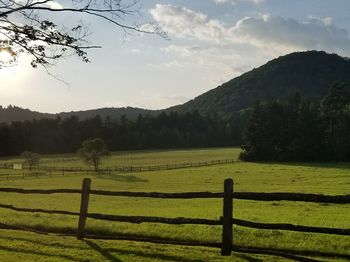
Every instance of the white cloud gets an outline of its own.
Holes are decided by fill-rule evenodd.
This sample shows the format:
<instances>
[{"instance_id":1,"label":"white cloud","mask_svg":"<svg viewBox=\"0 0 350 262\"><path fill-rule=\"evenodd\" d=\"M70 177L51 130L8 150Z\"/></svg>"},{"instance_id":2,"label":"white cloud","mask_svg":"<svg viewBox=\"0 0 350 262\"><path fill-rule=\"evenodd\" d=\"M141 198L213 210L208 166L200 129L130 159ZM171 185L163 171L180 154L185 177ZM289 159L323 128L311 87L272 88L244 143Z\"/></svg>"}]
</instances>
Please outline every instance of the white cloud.
<instances>
[{"instance_id":1,"label":"white cloud","mask_svg":"<svg viewBox=\"0 0 350 262\"><path fill-rule=\"evenodd\" d=\"M207 15L200 12L196 12L192 10L182 7L170 5L165 5L157 4L154 9L151 9L150 12L156 21L163 25L164 29L171 35L174 35L178 37L205 40L209 41L222 39L225 30L225 27L220 21L212 19L208 19Z\"/></svg>"},{"instance_id":2,"label":"white cloud","mask_svg":"<svg viewBox=\"0 0 350 262\"><path fill-rule=\"evenodd\" d=\"M333 20L332 17L326 17L322 18L314 15L309 15L308 18L313 21L317 23L318 22L322 24L322 23L327 26L331 26L333 24Z\"/></svg>"},{"instance_id":3,"label":"white cloud","mask_svg":"<svg viewBox=\"0 0 350 262\"><path fill-rule=\"evenodd\" d=\"M163 5L157 4L150 12L156 21L163 26L171 38L177 38L177 42L161 49L167 56L169 61L148 66L154 70L170 70L196 72L211 87L215 86L265 63L275 57L292 52L315 49L338 53L345 56L350 56L350 40L348 32L335 26L331 17L320 18L315 16L309 16L303 21L268 15L260 15L256 17L246 17L231 25L227 25L221 21L209 18L206 14L182 7L171 5Z\"/></svg>"},{"instance_id":4,"label":"white cloud","mask_svg":"<svg viewBox=\"0 0 350 262\"><path fill-rule=\"evenodd\" d=\"M51 8L56 9L62 9L63 7L59 2L55 1L49 1L46 3L44 4Z\"/></svg>"},{"instance_id":5,"label":"white cloud","mask_svg":"<svg viewBox=\"0 0 350 262\"><path fill-rule=\"evenodd\" d=\"M54 0L49 0L43 4L41 4L50 8L57 9L62 9L63 7L63 5L58 2ZM32 0L28 2L27 0L19 0L18 2L22 4L29 4L33 3L42 2L39 0Z\"/></svg>"},{"instance_id":6,"label":"white cloud","mask_svg":"<svg viewBox=\"0 0 350 262\"><path fill-rule=\"evenodd\" d=\"M331 19L329 18L322 19L316 18L310 18L304 22L300 22L294 19L287 19L280 17L275 17L267 15L260 18L245 18L239 21L234 27L230 29L233 35L262 48L271 44L280 49L284 48L289 51L311 49L324 50L330 52L336 52L345 55L350 55L350 40L348 32L331 24Z\"/></svg>"},{"instance_id":7,"label":"white cloud","mask_svg":"<svg viewBox=\"0 0 350 262\"><path fill-rule=\"evenodd\" d=\"M323 18L311 17L307 18L306 21L300 21L293 19L288 19L278 16L264 15L256 18L252 17L246 17L229 26L218 20L211 19L205 14L182 7L171 5L164 5L158 4L150 12L156 21L161 24L170 36L202 41L224 45L231 43L251 44L277 54L308 49L317 49L332 52L337 52L344 55L350 55L350 40L348 32L333 25L330 17Z\"/></svg>"},{"instance_id":8,"label":"white cloud","mask_svg":"<svg viewBox=\"0 0 350 262\"><path fill-rule=\"evenodd\" d=\"M215 3L220 4L224 4L228 3L234 5L240 2L248 2L258 4L263 2L265 0L214 0Z\"/></svg>"},{"instance_id":9,"label":"white cloud","mask_svg":"<svg viewBox=\"0 0 350 262\"><path fill-rule=\"evenodd\" d=\"M134 48L129 51L134 54L139 54L143 52L142 50L137 48Z\"/></svg>"},{"instance_id":10,"label":"white cloud","mask_svg":"<svg viewBox=\"0 0 350 262\"><path fill-rule=\"evenodd\" d=\"M149 65L149 67L155 70L166 70L170 67L174 70L185 72L189 71L199 76L203 82L210 87L216 86L232 78L252 69L254 66L263 64L267 60L273 57L270 56L266 57L265 55L260 53L259 50L253 47L229 45L223 46L209 45L203 46L193 45L195 46L179 45L170 45L160 50L173 57L173 60L159 64ZM242 56L246 57L243 60Z\"/></svg>"}]
</instances>

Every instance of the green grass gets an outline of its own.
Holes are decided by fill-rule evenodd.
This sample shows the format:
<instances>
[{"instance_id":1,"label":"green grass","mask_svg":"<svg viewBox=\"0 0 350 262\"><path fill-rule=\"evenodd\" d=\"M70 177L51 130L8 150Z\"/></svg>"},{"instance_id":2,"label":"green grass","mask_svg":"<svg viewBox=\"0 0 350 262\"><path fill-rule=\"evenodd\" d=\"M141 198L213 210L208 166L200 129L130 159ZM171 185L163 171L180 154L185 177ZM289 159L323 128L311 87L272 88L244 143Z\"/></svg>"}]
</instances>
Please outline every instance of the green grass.
<instances>
[{"instance_id":1,"label":"green grass","mask_svg":"<svg viewBox=\"0 0 350 262\"><path fill-rule=\"evenodd\" d=\"M234 178L234 191L319 193L334 195L349 194L350 177L349 164L297 164L251 163L237 162L233 164L155 172L104 175L100 174L92 175L92 188L108 190L175 192L202 191L222 192L224 178ZM82 261L262 261L283 261L277 258L236 254L230 258L221 258L218 249L170 246L122 241L94 241L82 242L68 237L45 236L19 232L1 231L0 240L0 260L9 261L19 259L53 261L71 260ZM234 217L251 221L275 223L288 223L326 227L350 228L350 205L321 204L283 201L279 202L266 202L234 200ZM173 217L185 217L219 219L222 211L222 199L202 199L180 200L91 196L89 212L123 215L139 215ZM272 230L257 230L241 227L234 227L234 243L241 245L323 251L350 255L350 244L348 237ZM135 233L149 236L187 240L220 241L221 228L216 226L182 225L178 226L147 223L137 225L125 223L106 222L89 219L87 223L87 229L115 234L122 233ZM0 193L0 203L11 204L21 207L27 207L79 211L79 196L66 194L48 195L24 195L8 193ZM16 225L26 225L42 227L76 228L78 218L61 215L26 214L0 209L0 222ZM1 187L38 188L46 189L53 188L81 188L82 176L60 177L1 181ZM162 160L184 161L187 152L183 151L164 152L137 153L129 159L136 159L142 155L139 161L161 155ZM192 157L198 159L204 156L210 158L210 151L214 157L226 155L230 149L194 150L198 154ZM37 245L44 254L37 254ZM63 249L65 257L59 256ZM239 149L230 150L236 154Z\"/></svg>"},{"instance_id":2,"label":"green grass","mask_svg":"<svg viewBox=\"0 0 350 262\"><path fill-rule=\"evenodd\" d=\"M209 149L174 150L141 151L126 151L112 152L111 156L103 159L101 167L130 166L148 166L169 164L190 163L190 162L195 163L215 160L232 159L237 157L240 151L238 148L211 148ZM40 162L41 165L60 167L88 167L76 154L68 154L66 155L53 155L43 156ZM16 163L24 161L19 158L3 158L0 163Z\"/></svg>"}]
</instances>

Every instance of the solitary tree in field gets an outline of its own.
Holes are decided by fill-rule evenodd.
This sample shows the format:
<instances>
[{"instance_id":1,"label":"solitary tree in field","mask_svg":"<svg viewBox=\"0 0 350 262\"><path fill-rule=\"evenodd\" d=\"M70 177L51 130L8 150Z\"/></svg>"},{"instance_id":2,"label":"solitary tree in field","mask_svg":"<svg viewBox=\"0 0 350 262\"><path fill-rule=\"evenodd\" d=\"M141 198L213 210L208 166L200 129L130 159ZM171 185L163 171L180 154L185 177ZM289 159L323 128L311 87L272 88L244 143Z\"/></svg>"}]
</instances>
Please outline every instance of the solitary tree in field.
<instances>
[{"instance_id":1,"label":"solitary tree in field","mask_svg":"<svg viewBox=\"0 0 350 262\"><path fill-rule=\"evenodd\" d=\"M78 153L81 158L87 163L95 165L94 166L94 170L97 171L99 170L99 166L101 161L101 158L110 154L106 147L105 143L102 139L96 138L95 139L91 139L83 141L82 146L79 150Z\"/></svg>"},{"instance_id":2,"label":"solitary tree in field","mask_svg":"<svg viewBox=\"0 0 350 262\"><path fill-rule=\"evenodd\" d=\"M114 26L123 30L126 34L131 31L152 34L156 34L166 37L166 36L157 25L149 22L138 22L137 20L131 21L127 18L138 12L141 7L140 0L69 0L65 1L59 0L0 0L0 68L15 62L18 55L24 52L31 57L31 66L36 67L39 65L46 67L65 56L74 54L81 58L83 62L88 62L87 50L93 48L100 48L86 41L90 34L87 24L82 21L77 23L71 23L72 19L68 15L73 14L75 18L83 18L93 17L106 22Z\"/></svg>"},{"instance_id":3,"label":"solitary tree in field","mask_svg":"<svg viewBox=\"0 0 350 262\"><path fill-rule=\"evenodd\" d=\"M22 158L24 158L24 163L28 165L30 171L32 170L33 166L37 165L40 161L41 156L39 154L32 152L28 151L24 151L21 155Z\"/></svg>"}]
</instances>

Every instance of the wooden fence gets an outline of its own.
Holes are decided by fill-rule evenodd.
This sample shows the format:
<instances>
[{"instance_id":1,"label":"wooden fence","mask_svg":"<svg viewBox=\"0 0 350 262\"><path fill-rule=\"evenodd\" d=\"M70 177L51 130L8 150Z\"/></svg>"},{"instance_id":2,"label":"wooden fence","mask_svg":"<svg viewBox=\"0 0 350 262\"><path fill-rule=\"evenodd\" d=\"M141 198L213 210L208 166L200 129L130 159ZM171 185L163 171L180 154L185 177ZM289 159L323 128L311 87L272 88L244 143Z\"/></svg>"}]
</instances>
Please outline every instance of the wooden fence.
<instances>
[{"instance_id":1,"label":"wooden fence","mask_svg":"<svg viewBox=\"0 0 350 262\"><path fill-rule=\"evenodd\" d=\"M49 190L35 189L0 188L0 192L6 193L35 194L55 194L64 193L81 195L80 212L73 212L69 211L23 208L5 204L0 204L0 208L23 212L35 212L50 214L60 214L78 216L79 220L76 232L70 232L57 230L53 231L39 231L39 233L60 233L64 232L68 235L74 235L79 239L89 238L92 239L107 239L141 241L145 242L194 246L201 246L221 248L221 255L226 256L230 256L232 251L239 252L279 256L292 259L299 261L319 261L314 259L301 256L336 257L350 259L350 254L341 254L313 251L292 250L241 246L233 244L233 225L258 229L281 230L315 233L342 235L350 236L350 229L333 228L306 226L289 224L261 223L249 221L233 218L233 199L251 200L258 201L297 201L319 203L350 204L350 195L334 196L315 194L281 193L233 192L233 179L226 179L224 182L224 192L215 193L211 192L162 193L156 192L129 192L123 191L119 192L113 191L95 190L91 189L91 179L85 178L82 185L82 189L53 189ZM129 216L111 215L88 212L89 200L90 195L114 196L151 198L174 199L209 198L219 198L223 199L223 216L215 220L211 219L193 218L172 218L145 216ZM122 235L101 235L91 234L84 229L88 218L93 219L109 221L126 222L139 224L147 222L152 223L158 223L178 225L181 224L196 224L222 227L222 243L208 242L185 241L166 239L156 239L153 237ZM38 232L38 230L33 230L26 228L0 223L0 228L4 229L27 230Z\"/></svg>"},{"instance_id":2,"label":"wooden fence","mask_svg":"<svg viewBox=\"0 0 350 262\"><path fill-rule=\"evenodd\" d=\"M58 176L73 175L88 175L94 173L94 168L72 167L64 167L44 166L40 165L33 168L32 172L24 172L29 169L26 166L24 170L15 170L18 171L14 174L7 172L0 174L0 180L21 179L27 178L29 177L33 178ZM186 163L169 164L148 166L132 166L110 167L99 169L100 173L108 174L117 173L134 173L155 171L159 171L179 169L195 167L211 166L216 165L226 164L233 163L237 161L236 159L224 159L222 160L213 160L204 162ZM0 169L11 170L13 169L13 164L5 163L0 164ZM41 174L40 171L46 172Z\"/></svg>"}]
</instances>

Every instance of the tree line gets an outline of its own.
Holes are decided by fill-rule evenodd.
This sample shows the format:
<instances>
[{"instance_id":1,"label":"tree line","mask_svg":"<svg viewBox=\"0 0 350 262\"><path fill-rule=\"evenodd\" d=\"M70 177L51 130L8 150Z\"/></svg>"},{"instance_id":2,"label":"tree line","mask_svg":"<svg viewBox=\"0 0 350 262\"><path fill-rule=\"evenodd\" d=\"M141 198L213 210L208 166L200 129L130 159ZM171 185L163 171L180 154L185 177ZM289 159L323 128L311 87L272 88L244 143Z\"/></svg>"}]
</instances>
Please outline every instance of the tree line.
<instances>
[{"instance_id":1,"label":"tree line","mask_svg":"<svg viewBox=\"0 0 350 262\"><path fill-rule=\"evenodd\" d=\"M258 102L254 107L244 133L243 151L240 156L241 160L254 161L350 161L350 89L347 83L336 82L332 86L327 95L318 101L309 101L297 94L290 98L287 103L283 103L276 101L264 104Z\"/></svg>"},{"instance_id":2,"label":"tree line","mask_svg":"<svg viewBox=\"0 0 350 262\"><path fill-rule=\"evenodd\" d=\"M131 120L124 116L117 119L110 117L102 118L98 116L84 120L80 120L75 115L68 118L45 119L13 122L9 124L4 123L0 124L0 156L17 155L26 150L42 154L53 153L68 153L77 152L83 141L88 139L101 138L106 144L108 149L112 151L119 150L177 148L227 146L239 146L241 143L241 137L243 130L239 120L240 116L218 117L220 116L203 116L196 112L181 114L174 112L168 113L164 112L156 116L147 116L139 115L136 120Z\"/></svg>"}]
</instances>

